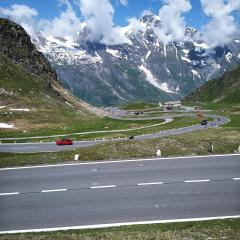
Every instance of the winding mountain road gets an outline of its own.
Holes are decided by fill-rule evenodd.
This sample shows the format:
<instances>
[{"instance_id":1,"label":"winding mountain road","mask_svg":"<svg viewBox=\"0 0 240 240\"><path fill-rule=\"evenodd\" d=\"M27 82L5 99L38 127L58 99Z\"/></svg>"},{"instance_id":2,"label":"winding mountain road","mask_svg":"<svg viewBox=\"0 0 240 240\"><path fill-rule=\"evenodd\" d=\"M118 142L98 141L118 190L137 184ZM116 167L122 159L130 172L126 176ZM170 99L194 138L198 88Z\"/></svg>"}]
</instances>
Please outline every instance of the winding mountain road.
<instances>
[{"instance_id":1,"label":"winding mountain road","mask_svg":"<svg viewBox=\"0 0 240 240\"><path fill-rule=\"evenodd\" d=\"M122 139L100 140L76 141L73 145L59 146L52 142L25 143L0 143L0 152L21 153L49 152L56 152L58 151L75 149L83 147L92 146L101 143L117 141L128 141L130 138L120 138ZM215 119L202 127L201 123L190 126L174 129L162 131L154 133L135 136L134 139L138 140L142 140L158 138L168 136L174 135L178 135L191 132L203 130L214 127L217 127L227 123L231 120L223 116L205 113L205 117ZM165 120L165 124L169 120L174 118L181 117L195 117L195 113L189 113L169 114L160 116L150 117L126 118L122 118L125 111L120 111L115 113L112 117L114 119L118 119L131 121L152 120L156 120L158 119ZM125 130L120 130L98 131L90 132L88 133L115 132L132 131L136 129L131 130L127 129ZM5 138L5 140L19 140L23 138ZM73 135L79 135L87 133L74 133L72 134L68 134L68 136ZM36 137L29 137L29 139L36 139ZM56 135L53 137L57 137L62 135ZM49 138L54 136L44 136ZM162 122L158 125L163 124Z\"/></svg>"}]
</instances>

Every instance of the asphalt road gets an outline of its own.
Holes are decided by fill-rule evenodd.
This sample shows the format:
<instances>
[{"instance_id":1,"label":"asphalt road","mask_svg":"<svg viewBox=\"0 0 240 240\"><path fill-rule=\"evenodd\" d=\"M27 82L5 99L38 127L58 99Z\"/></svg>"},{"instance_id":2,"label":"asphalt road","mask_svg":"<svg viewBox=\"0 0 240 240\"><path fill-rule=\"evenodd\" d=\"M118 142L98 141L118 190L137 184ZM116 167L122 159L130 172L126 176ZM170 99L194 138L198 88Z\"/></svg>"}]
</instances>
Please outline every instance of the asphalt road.
<instances>
[{"instance_id":1,"label":"asphalt road","mask_svg":"<svg viewBox=\"0 0 240 240\"><path fill-rule=\"evenodd\" d=\"M65 150L77 149L77 148L96 145L97 144L105 142L122 141L128 141L128 138L120 138L122 139L105 140L101 140L93 141L95 140L83 141L76 141L73 145L65 146L57 146L54 142L36 143L24 143L6 144L4 143L0 144L0 152L21 153L47 152L55 152ZM191 126L175 129L157 132L158 133L147 134L138 136L134 136L136 140L142 140L158 138L166 136L182 134L206 129L219 126L227 123L230 121L228 118L221 116L210 114L205 114L205 118L212 118L215 120L208 123L208 125L203 126L200 124L198 124ZM122 119L125 120L132 120L134 121L139 120L168 119L176 117L192 117L196 115L192 113L185 113L181 114L174 114L157 117L150 117ZM122 117L118 114L113 118L119 119Z\"/></svg>"},{"instance_id":2,"label":"asphalt road","mask_svg":"<svg viewBox=\"0 0 240 240\"><path fill-rule=\"evenodd\" d=\"M149 160L136 160L94 163L88 163L39 167L0 169L0 231L62 227L86 225L116 223L168 219L196 218L201 217L229 216L240 215L240 155L232 155L197 157L168 158Z\"/></svg>"}]
</instances>

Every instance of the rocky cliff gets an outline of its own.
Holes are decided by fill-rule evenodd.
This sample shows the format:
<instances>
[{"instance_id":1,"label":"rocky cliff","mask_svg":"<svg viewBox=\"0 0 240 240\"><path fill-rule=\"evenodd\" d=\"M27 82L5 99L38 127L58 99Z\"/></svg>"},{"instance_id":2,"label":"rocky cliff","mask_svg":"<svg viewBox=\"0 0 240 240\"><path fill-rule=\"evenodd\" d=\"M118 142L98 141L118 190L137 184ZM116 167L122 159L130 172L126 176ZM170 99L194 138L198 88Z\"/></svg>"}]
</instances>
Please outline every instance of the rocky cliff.
<instances>
[{"instance_id":1,"label":"rocky cliff","mask_svg":"<svg viewBox=\"0 0 240 240\"><path fill-rule=\"evenodd\" d=\"M29 76L30 73L38 78L29 78L28 79L27 86L29 87L29 91L34 91L38 92L40 91L48 93L63 102L66 102L74 107L78 110L88 113L93 113L99 115L105 115L105 113L100 109L93 107L87 103L78 99L62 86L62 83L58 80L56 72L46 58L41 52L37 50L35 44L33 44L29 36L21 26L9 20L0 18L0 52L3 56L2 62L3 62L5 66L11 66L10 68L5 70L1 68L2 74L8 76L1 80L1 96L8 91L3 87L11 86L9 91L13 92L18 92L18 97L20 94L19 87L22 83L23 86L25 82L18 83L16 78L11 78L10 73L14 76L14 68L17 72L24 73L23 76ZM29 79L32 79L32 84L34 87L34 81L41 82L40 86L46 90L41 89L33 88L32 89L31 84ZM6 79L10 79L13 83L11 84L6 83ZM21 78L23 82L24 78L19 77L19 82ZM20 67L14 67L14 64L16 64ZM5 95L10 97L10 94ZM7 70L11 69L11 71ZM27 91L27 87L25 90Z\"/></svg>"}]
</instances>

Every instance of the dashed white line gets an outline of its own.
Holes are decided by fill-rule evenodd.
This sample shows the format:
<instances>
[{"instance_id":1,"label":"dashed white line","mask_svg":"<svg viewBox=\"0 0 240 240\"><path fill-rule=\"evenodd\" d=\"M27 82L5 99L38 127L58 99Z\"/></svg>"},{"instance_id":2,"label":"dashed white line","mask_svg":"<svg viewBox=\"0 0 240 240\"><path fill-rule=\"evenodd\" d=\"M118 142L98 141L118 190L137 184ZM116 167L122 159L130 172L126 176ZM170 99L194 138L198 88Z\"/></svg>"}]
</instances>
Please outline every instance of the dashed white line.
<instances>
[{"instance_id":1,"label":"dashed white line","mask_svg":"<svg viewBox=\"0 0 240 240\"><path fill-rule=\"evenodd\" d=\"M9 193L0 193L0 196L12 195L16 195L20 193L18 192L11 192Z\"/></svg>"},{"instance_id":2,"label":"dashed white line","mask_svg":"<svg viewBox=\"0 0 240 240\"><path fill-rule=\"evenodd\" d=\"M58 192L67 191L67 189L51 189L47 190L43 190L40 192L44 193L53 192Z\"/></svg>"},{"instance_id":3,"label":"dashed white line","mask_svg":"<svg viewBox=\"0 0 240 240\"><path fill-rule=\"evenodd\" d=\"M208 182L211 180L207 179L203 179L201 180L187 180L183 182L187 183L191 183L204 182Z\"/></svg>"},{"instance_id":4,"label":"dashed white line","mask_svg":"<svg viewBox=\"0 0 240 240\"><path fill-rule=\"evenodd\" d=\"M106 185L104 186L93 186L89 188L94 189L108 188L114 188L117 186L115 185Z\"/></svg>"},{"instance_id":5,"label":"dashed white line","mask_svg":"<svg viewBox=\"0 0 240 240\"><path fill-rule=\"evenodd\" d=\"M139 183L136 185L140 186L151 185L160 185L164 183L162 182L150 182L146 183Z\"/></svg>"},{"instance_id":6,"label":"dashed white line","mask_svg":"<svg viewBox=\"0 0 240 240\"><path fill-rule=\"evenodd\" d=\"M240 176L239 178L233 178L233 180L240 180Z\"/></svg>"}]
</instances>

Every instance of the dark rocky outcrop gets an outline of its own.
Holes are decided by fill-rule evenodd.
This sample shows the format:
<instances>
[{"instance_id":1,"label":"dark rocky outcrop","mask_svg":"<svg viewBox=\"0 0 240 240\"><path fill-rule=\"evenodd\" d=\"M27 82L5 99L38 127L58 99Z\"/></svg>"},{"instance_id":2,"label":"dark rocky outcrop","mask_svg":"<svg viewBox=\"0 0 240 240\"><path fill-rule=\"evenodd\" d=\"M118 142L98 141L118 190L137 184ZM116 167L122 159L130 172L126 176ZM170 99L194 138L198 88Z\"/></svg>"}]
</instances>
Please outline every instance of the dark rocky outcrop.
<instances>
[{"instance_id":1,"label":"dark rocky outcrop","mask_svg":"<svg viewBox=\"0 0 240 240\"><path fill-rule=\"evenodd\" d=\"M32 73L47 80L49 83L57 80L57 76L55 70L51 66L42 53L37 50L35 46L31 41L30 37L21 26L9 20L0 18L0 51L11 60L15 63L20 65Z\"/></svg>"},{"instance_id":2,"label":"dark rocky outcrop","mask_svg":"<svg viewBox=\"0 0 240 240\"><path fill-rule=\"evenodd\" d=\"M21 68L22 71L34 75L33 81L40 82L44 82L42 87L46 90L40 89L35 89L36 93L40 91L44 92L48 89L47 93L54 96L54 99L57 101L66 102L74 107L75 109L85 113L97 115L102 116L106 114L100 109L94 108L89 104L79 99L74 96L67 90L63 87L62 83L58 80L56 72L42 53L37 50L35 45L31 42L31 38L21 26L17 24L10 20L6 19L0 18L0 61L3 54L5 62L9 60L12 64L8 63L12 66L11 70L15 68L11 65L16 65ZM6 79L0 77L0 82L2 86L1 86L4 90L4 82L6 82ZM28 90L32 91L31 87L32 83L28 84L29 88ZM10 76L7 77L11 80L8 80L14 82L13 78ZM14 90L12 86L11 91L19 91L19 89L15 89ZM19 84L11 84L17 88ZM25 80L20 78L17 80Z\"/></svg>"}]
</instances>

